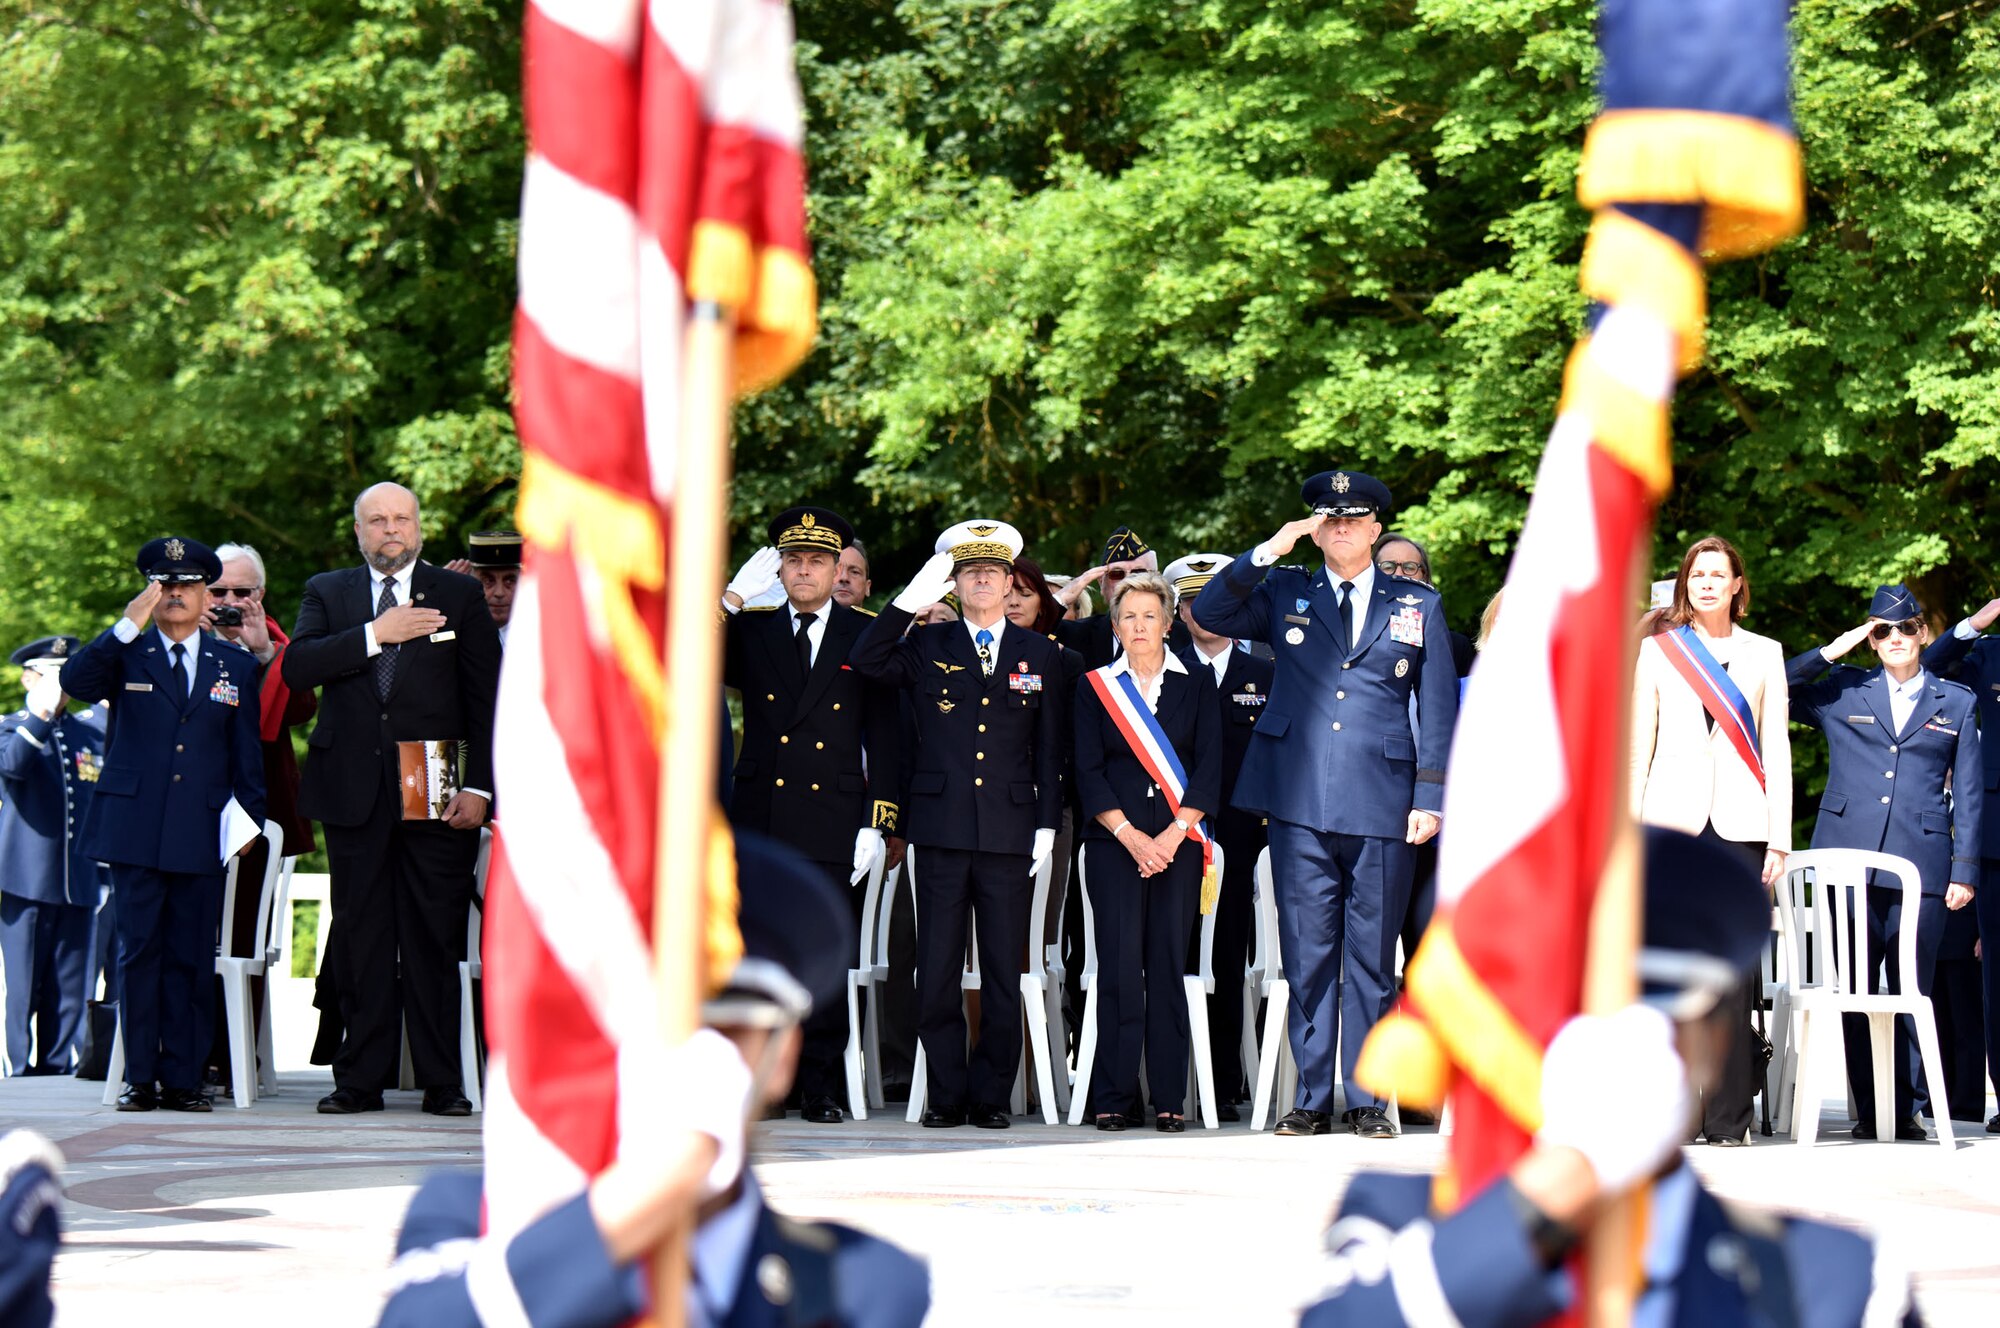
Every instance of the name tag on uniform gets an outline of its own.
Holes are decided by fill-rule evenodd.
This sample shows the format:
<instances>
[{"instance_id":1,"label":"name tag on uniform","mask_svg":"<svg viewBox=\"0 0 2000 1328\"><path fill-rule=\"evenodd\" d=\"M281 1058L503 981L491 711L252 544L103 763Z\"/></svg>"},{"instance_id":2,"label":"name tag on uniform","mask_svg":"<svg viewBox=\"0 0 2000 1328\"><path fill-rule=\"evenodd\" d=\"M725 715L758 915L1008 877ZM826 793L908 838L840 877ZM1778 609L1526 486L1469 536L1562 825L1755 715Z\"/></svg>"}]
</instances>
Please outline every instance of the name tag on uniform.
<instances>
[{"instance_id":1,"label":"name tag on uniform","mask_svg":"<svg viewBox=\"0 0 2000 1328\"><path fill-rule=\"evenodd\" d=\"M455 630L447 630L431 634L428 638L432 643L441 643L455 640Z\"/></svg>"},{"instance_id":2,"label":"name tag on uniform","mask_svg":"<svg viewBox=\"0 0 2000 1328\"><path fill-rule=\"evenodd\" d=\"M1424 644L1424 627L1422 610L1414 607L1398 609L1392 613L1389 624L1389 630L1392 642L1421 648Z\"/></svg>"},{"instance_id":3,"label":"name tag on uniform","mask_svg":"<svg viewBox=\"0 0 2000 1328\"><path fill-rule=\"evenodd\" d=\"M1872 725L1877 722L1872 716L1864 715L1850 715L1845 717L1846 721L1852 724L1867 724Z\"/></svg>"},{"instance_id":4,"label":"name tag on uniform","mask_svg":"<svg viewBox=\"0 0 2000 1328\"><path fill-rule=\"evenodd\" d=\"M1043 690L1043 675L1037 674L1009 673L1009 689L1022 694L1037 693Z\"/></svg>"},{"instance_id":5,"label":"name tag on uniform","mask_svg":"<svg viewBox=\"0 0 2000 1328\"><path fill-rule=\"evenodd\" d=\"M235 707L239 705L239 690L235 684L225 681L219 681L212 687L208 697L211 701Z\"/></svg>"},{"instance_id":6,"label":"name tag on uniform","mask_svg":"<svg viewBox=\"0 0 2000 1328\"><path fill-rule=\"evenodd\" d=\"M128 682L124 684L125 690L137 692L153 692L154 686L150 683Z\"/></svg>"},{"instance_id":7,"label":"name tag on uniform","mask_svg":"<svg viewBox=\"0 0 2000 1328\"><path fill-rule=\"evenodd\" d=\"M1310 618L1291 614L1287 614L1283 616L1286 622L1306 625L1310 625Z\"/></svg>"}]
</instances>

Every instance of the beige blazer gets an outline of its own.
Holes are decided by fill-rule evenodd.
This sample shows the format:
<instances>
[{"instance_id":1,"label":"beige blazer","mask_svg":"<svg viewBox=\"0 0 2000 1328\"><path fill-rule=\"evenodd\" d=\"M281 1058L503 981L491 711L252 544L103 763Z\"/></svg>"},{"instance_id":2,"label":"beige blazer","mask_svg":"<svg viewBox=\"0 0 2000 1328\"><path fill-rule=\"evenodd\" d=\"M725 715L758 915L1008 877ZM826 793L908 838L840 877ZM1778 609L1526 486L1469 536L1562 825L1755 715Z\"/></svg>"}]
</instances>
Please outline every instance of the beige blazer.
<instances>
[{"instance_id":1,"label":"beige blazer","mask_svg":"<svg viewBox=\"0 0 2000 1328\"><path fill-rule=\"evenodd\" d=\"M1766 779L1764 790L1719 727L1711 730L1700 698L1667 659L1655 638L1644 639L1638 654L1633 719L1630 788L1634 814L1643 821L1697 834L1711 822L1722 837L1741 842L1765 842L1770 850L1791 851L1792 795L1785 660L1779 642L1738 627L1731 634L1732 657L1726 670L1747 699L1756 718Z\"/></svg>"}]
</instances>

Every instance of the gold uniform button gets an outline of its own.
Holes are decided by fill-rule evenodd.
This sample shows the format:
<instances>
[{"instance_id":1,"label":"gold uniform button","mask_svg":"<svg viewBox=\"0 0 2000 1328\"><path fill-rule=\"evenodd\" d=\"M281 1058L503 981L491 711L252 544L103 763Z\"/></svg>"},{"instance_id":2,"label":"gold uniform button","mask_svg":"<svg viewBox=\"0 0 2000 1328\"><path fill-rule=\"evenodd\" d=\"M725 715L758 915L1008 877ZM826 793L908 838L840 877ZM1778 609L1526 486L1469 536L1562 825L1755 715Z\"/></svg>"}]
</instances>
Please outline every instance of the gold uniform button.
<instances>
[{"instance_id":1,"label":"gold uniform button","mask_svg":"<svg viewBox=\"0 0 2000 1328\"><path fill-rule=\"evenodd\" d=\"M986 732L986 727L983 723L978 725L978 731L982 733Z\"/></svg>"},{"instance_id":2,"label":"gold uniform button","mask_svg":"<svg viewBox=\"0 0 2000 1328\"><path fill-rule=\"evenodd\" d=\"M975 787L983 786L983 778L975 778Z\"/></svg>"},{"instance_id":3,"label":"gold uniform button","mask_svg":"<svg viewBox=\"0 0 2000 1328\"><path fill-rule=\"evenodd\" d=\"M782 746L789 743L789 735L781 735L780 741Z\"/></svg>"},{"instance_id":4,"label":"gold uniform button","mask_svg":"<svg viewBox=\"0 0 2000 1328\"><path fill-rule=\"evenodd\" d=\"M825 746L823 741L815 742L815 750L823 750Z\"/></svg>"},{"instance_id":5,"label":"gold uniform button","mask_svg":"<svg viewBox=\"0 0 2000 1328\"><path fill-rule=\"evenodd\" d=\"M990 704L990 698L981 698L981 705L985 706Z\"/></svg>"},{"instance_id":6,"label":"gold uniform button","mask_svg":"<svg viewBox=\"0 0 2000 1328\"><path fill-rule=\"evenodd\" d=\"M779 778L775 780L775 787L783 787L785 782L783 778Z\"/></svg>"},{"instance_id":7,"label":"gold uniform button","mask_svg":"<svg viewBox=\"0 0 2000 1328\"><path fill-rule=\"evenodd\" d=\"M767 693L766 698L767 702L770 701L775 701L775 695Z\"/></svg>"},{"instance_id":8,"label":"gold uniform button","mask_svg":"<svg viewBox=\"0 0 2000 1328\"><path fill-rule=\"evenodd\" d=\"M832 709L835 711L839 711L841 708L841 704L837 702L833 704Z\"/></svg>"},{"instance_id":9,"label":"gold uniform button","mask_svg":"<svg viewBox=\"0 0 2000 1328\"><path fill-rule=\"evenodd\" d=\"M182 776L177 773L172 776L172 782L182 782ZM1885 797L1884 802L1888 801Z\"/></svg>"},{"instance_id":10,"label":"gold uniform button","mask_svg":"<svg viewBox=\"0 0 2000 1328\"><path fill-rule=\"evenodd\" d=\"M176 744L175 749L176 753L180 753L184 752L184 745L180 744Z\"/></svg>"},{"instance_id":11,"label":"gold uniform button","mask_svg":"<svg viewBox=\"0 0 2000 1328\"><path fill-rule=\"evenodd\" d=\"M813 783L810 787L811 787L811 791L819 791L821 786L817 783Z\"/></svg>"},{"instance_id":12,"label":"gold uniform button","mask_svg":"<svg viewBox=\"0 0 2000 1328\"><path fill-rule=\"evenodd\" d=\"M984 759L984 752L976 752L976 759L983 761Z\"/></svg>"},{"instance_id":13,"label":"gold uniform button","mask_svg":"<svg viewBox=\"0 0 2000 1328\"><path fill-rule=\"evenodd\" d=\"M1351 662L1343 662L1341 666L1343 670L1351 668Z\"/></svg>"}]
</instances>

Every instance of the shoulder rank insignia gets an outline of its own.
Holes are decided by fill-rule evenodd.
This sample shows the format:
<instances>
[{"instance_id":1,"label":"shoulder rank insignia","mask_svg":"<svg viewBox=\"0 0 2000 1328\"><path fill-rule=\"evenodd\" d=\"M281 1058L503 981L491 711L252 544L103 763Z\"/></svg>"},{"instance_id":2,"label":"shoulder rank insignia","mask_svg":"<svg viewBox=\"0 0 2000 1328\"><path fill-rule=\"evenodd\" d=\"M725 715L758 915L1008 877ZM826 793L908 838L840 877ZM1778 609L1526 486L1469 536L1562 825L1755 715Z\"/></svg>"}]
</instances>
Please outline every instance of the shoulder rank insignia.
<instances>
[{"instance_id":1,"label":"shoulder rank insignia","mask_svg":"<svg viewBox=\"0 0 2000 1328\"><path fill-rule=\"evenodd\" d=\"M965 666L953 664L940 660L931 661L942 671L948 674L960 671L964 671Z\"/></svg>"}]
</instances>

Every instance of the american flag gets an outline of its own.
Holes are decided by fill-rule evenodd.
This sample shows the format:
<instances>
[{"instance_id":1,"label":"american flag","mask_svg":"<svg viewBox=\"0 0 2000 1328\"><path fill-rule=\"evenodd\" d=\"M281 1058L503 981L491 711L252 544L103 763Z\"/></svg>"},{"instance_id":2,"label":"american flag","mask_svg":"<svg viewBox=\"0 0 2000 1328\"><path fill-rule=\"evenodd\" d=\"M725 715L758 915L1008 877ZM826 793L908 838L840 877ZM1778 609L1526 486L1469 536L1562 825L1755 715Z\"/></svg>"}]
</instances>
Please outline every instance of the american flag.
<instances>
[{"instance_id":1,"label":"american flag","mask_svg":"<svg viewBox=\"0 0 2000 1328\"><path fill-rule=\"evenodd\" d=\"M484 974L490 1048L485 1136L488 1230L507 1234L578 1190L616 1156L621 1135L644 1128L621 1093L664 1040L652 936L662 793L707 808L714 796L716 747L668 770L662 746L675 725L693 723L713 740L720 688L693 697L677 687L692 662L667 656L671 536L676 521L720 520L724 492L675 492L675 476L693 451L727 444L683 422L702 385L685 377L700 302L736 311L732 392L778 380L805 355L815 334L815 288L806 250L801 112L790 9L778 0L535 0L526 9L524 95L530 147L523 190L514 373L523 463L517 518L526 546L500 691L495 744L499 807L505 819L486 899ZM715 599L674 599L672 613L712 622ZM733 914L724 917L709 952L729 943Z\"/></svg>"},{"instance_id":2,"label":"american flag","mask_svg":"<svg viewBox=\"0 0 2000 1328\"><path fill-rule=\"evenodd\" d=\"M1796 233L1803 221L1803 170L1789 110L1786 0L1605 0L1599 21L1604 107L1586 143L1578 194L1596 214L1582 263L1582 288L1594 303L1589 331L1570 357L1561 404L1492 634L1461 709L1447 784L1437 915L1407 970L1406 1007L1376 1030L1359 1073L1369 1082L1433 1104L1448 1093L1456 1117L1449 1164L1436 1198L1448 1210L1508 1169L1539 1127L1541 1053L1562 1024L1585 1007L1592 930L1601 884L1638 868L1632 859L1624 790L1637 591L1651 555L1653 509L1672 483L1667 411L1678 376L1701 364L1705 297L1703 260L1757 253ZM1614 945L1636 946L1636 916Z\"/></svg>"}]
</instances>

